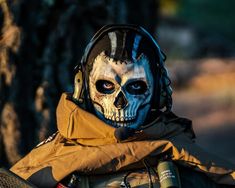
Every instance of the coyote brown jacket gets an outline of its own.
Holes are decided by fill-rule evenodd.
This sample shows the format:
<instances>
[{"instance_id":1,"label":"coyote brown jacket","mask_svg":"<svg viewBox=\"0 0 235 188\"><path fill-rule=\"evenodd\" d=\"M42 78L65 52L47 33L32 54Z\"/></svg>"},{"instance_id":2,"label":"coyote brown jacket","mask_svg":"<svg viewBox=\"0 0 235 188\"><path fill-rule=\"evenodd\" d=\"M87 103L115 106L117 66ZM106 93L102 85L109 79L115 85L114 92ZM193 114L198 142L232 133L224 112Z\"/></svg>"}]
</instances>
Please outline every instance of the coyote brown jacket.
<instances>
[{"instance_id":1,"label":"coyote brown jacket","mask_svg":"<svg viewBox=\"0 0 235 188\"><path fill-rule=\"evenodd\" d=\"M146 169L143 164L143 159L147 160L153 167L156 167L160 155L167 152L178 167L181 181L183 187L198 187L202 188L219 187L235 187L235 169L234 165L208 153L194 143L194 135L190 120L179 118L172 113L163 113L160 117L153 121L142 130L123 142L118 142L114 135L115 128L109 126L92 114L80 108L69 99L67 94L63 94L57 108L57 118L58 132L37 146L27 155L12 167L10 170L39 187L54 187L57 183L70 174L75 171L82 176L83 185L79 187L120 187L120 180L126 172L131 171L135 172L130 177L131 187L144 187L148 184L148 179L142 169ZM157 180L153 186L159 187L159 183ZM135 182L133 179L139 179Z\"/></svg>"}]
</instances>

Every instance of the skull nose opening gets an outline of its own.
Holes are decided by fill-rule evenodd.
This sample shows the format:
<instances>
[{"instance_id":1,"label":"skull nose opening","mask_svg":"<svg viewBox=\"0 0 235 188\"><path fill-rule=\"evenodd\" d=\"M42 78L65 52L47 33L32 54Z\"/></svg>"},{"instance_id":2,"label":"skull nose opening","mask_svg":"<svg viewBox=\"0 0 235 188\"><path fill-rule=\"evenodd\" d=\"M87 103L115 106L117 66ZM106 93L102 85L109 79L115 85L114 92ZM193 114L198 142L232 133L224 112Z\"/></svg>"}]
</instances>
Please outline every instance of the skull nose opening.
<instances>
[{"instance_id":1,"label":"skull nose opening","mask_svg":"<svg viewBox=\"0 0 235 188\"><path fill-rule=\"evenodd\" d=\"M125 108L127 106L128 102L124 94L122 93L124 92L119 92L119 93L116 98L114 102L114 106L115 104L116 108L121 109Z\"/></svg>"}]
</instances>

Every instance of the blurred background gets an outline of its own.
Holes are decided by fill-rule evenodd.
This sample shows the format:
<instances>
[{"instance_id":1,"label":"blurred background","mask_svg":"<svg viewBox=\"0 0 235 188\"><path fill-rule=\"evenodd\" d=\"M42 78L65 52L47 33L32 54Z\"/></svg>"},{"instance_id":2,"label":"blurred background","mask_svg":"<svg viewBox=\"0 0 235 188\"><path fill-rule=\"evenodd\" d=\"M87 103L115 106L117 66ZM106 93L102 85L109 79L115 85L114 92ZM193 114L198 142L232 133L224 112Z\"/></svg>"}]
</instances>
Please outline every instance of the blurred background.
<instances>
[{"instance_id":1,"label":"blurred background","mask_svg":"<svg viewBox=\"0 0 235 188\"><path fill-rule=\"evenodd\" d=\"M38 1L16 0L0 0L0 27L1 31L0 40L0 166L9 167L31 150L37 143L43 140L56 131L55 110L61 93L65 91L72 91L73 85L73 68L80 60L86 45L96 30L105 24L114 23L130 23L142 25L155 36L162 49L167 55L166 65L169 69L173 90L173 112L180 116L192 119L197 138L197 142L201 147L230 161L235 163L235 50L235 0L144 0L42 0Z\"/></svg>"}]
</instances>

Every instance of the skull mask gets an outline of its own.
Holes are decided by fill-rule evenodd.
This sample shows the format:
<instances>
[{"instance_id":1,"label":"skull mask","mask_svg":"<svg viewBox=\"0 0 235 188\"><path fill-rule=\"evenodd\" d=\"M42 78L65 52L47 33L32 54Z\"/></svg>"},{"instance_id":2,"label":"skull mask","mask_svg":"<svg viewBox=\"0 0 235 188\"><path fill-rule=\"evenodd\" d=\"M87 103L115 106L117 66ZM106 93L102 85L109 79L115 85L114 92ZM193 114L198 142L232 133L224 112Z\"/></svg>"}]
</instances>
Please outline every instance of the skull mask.
<instances>
[{"instance_id":1,"label":"skull mask","mask_svg":"<svg viewBox=\"0 0 235 188\"><path fill-rule=\"evenodd\" d=\"M149 60L143 53L137 58L132 61L128 60L123 61L121 60L116 60L106 55L104 51L95 58L92 69L89 76L89 87L90 97L97 116L105 122L110 125L114 127L127 127L136 129L137 128L144 123L145 120L150 109L150 104L153 93L154 85L153 76L149 64Z\"/></svg>"}]
</instances>

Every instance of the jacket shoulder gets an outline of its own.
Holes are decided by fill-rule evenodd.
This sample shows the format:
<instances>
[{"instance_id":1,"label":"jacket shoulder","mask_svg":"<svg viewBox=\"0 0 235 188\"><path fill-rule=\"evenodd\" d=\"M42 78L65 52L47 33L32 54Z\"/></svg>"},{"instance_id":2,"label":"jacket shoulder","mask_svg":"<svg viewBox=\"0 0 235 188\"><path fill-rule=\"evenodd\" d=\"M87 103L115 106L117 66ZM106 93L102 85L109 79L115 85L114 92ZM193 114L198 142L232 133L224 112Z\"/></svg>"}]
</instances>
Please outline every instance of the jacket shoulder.
<instances>
[{"instance_id":1,"label":"jacket shoulder","mask_svg":"<svg viewBox=\"0 0 235 188\"><path fill-rule=\"evenodd\" d=\"M180 166L178 166L179 174L181 182L182 188L189 188L187 187L194 188L231 188L233 187L228 185L224 185L218 184L216 183L207 176L204 173L195 171L186 167Z\"/></svg>"}]
</instances>

